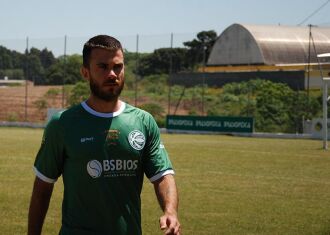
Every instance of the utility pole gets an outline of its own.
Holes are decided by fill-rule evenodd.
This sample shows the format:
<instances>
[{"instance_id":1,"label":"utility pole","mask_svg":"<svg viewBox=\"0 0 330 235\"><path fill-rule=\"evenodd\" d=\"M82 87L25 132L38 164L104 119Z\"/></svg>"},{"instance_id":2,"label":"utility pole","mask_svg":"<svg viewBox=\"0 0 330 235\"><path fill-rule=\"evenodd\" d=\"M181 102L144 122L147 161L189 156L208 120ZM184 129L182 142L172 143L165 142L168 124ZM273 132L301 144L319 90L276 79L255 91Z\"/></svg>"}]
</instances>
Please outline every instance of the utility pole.
<instances>
[{"instance_id":1,"label":"utility pole","mask_svg":"<svg viewBox=\"0 0 330 235\"><path fill-rule=\"evenodd\" d=\"M324 76L321 64L319 60L319 58L330 58L330 53L325 53L323 54L318 54L317 57L318 62L321 75L323 84L323 103L322 101L323 109L323 122L322 126L323 132L323 149L326 150L328 149L328 127L327 122L328 118L327 115L328 111L327 106L327 102L329 101L330 97L328 97L328 82L330 82L330 77L324 77Z\"/></svg>"}]
</instances>

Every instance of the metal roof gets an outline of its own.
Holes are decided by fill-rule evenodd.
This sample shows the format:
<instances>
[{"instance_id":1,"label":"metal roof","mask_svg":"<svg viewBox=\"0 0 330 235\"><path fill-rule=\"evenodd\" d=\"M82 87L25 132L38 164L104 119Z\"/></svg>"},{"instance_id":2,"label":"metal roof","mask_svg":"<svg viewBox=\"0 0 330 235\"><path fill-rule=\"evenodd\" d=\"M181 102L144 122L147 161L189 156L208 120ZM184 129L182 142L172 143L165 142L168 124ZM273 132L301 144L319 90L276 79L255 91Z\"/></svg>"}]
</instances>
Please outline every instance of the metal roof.
<instances>
[{"instance_id":1,"label":"metal roof","mask_svg":"<svg viewBox=\"0 0 330 235\"><path fill-rule=\"evenodd\" d=\"M312 36L313 40L309 40L309 27L303 26L261 25L234 24L223 31L216 41L209 56L207 64L211 66L218 65L236 65L259 64L271 65L282 64L295 64L308 63L308 56L310 48L311 62L317 62L316 54L326 53L330 52L330 27L311 27ZM314 44L316 52L314 52Z\"/></svg>"}]
</instances>

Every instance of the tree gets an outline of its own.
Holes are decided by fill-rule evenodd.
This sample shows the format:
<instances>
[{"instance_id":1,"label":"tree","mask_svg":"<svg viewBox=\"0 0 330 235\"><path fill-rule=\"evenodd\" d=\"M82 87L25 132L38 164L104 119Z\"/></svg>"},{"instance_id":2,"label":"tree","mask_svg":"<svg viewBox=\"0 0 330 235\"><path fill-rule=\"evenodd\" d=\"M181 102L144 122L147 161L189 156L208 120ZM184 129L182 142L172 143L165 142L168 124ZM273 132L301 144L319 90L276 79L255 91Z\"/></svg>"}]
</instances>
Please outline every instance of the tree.
<instances>
[{"instance_id":1,"label":"tree","mask_svg":"<svg viewBox=\"0 0 330 235\"><path fill-rule=\"evenodd\" d=\"M183 48L161 48L156 50L152 53L144 56L139 60L138 74L142 76L146 76L154 74L169 74L171 65L172 62L172 72L177 72L185 70L188 68L188 64L186 60L187 49Z\"/></svg>"},{"instance_id":2,"label":"tree","mask_svg":"<svg viewBox=\"0 0 330 235\"><path fill-rule=\"evenodd\" d=\"M23 68L23 64L25 60L25 55L16 51L11 51L12 63L14 69L18 69L22 70Z\"/></svg>"},{"instance_id":3,"label":"tree","mask_svg":"<svg viewBox=\"0 0 330 235\"><path fill-rule=\"evenodd\" d=\"M140 57L139 63L139 67L137 73L141 76L146 76L154 74L168 74L172 63L172 72L176 73L190 69L194 69L197 65L203 62L203 58L206 61L216 40L217 36L216 32L212 30L208 31L202 31L197 34L197 38L183 43L186 48L161 48L156 50L152 53Z\"/></svg>"},{"instance_id":4,"label":"tree","mask_svg":"<svg viewBox=\"0 0 330 235\"><path fill-rule=\"evenodd\" d=\"M270 132L272 131L279 132L283 131L286 132L290 130L290 113L292 105L291 106L293 92L287 85L278 83L274 83L267 81L266 82L258 93L256 99L257 103L256 126L259 130L264 131Z\"/></svg>"},{"instance_id":5,"label":"tree","mask_svg":"<svg viewBox=\"0 0 330 235\"><path fill-rule=\"evenodd\" d=\"M82 56L77 54L75 54L73 55L67 56L66 60L64 64L65 83L66 84L74 84L82 79L80 72L80 69L82 65ZM62 62L64 62L63 59Z\"/></svg>"},{"instance_id":6,"label":"tree","mask_svg":"<svg viewBox=\"0 0 330 235\"><path fill-rule=\"evenodd\" d=\"M310 120L314 117L320 112L321 108L321 104L318 102L317 97L313 97L313 96L308 97L307 93L304 91L296 91L292 93L291 112L289 113L292 130L292 132L296 132L300 133L303 132L303 120Z\"/></svg>"},{"instance_id":7,"label":"tree","mask_svg":"<svg viewBox=\"0 0 330 235\"><path fill-rule=\"evenodd\" d=\"M56 63L52 65L47 69L46 74L46 78L45 83L48 84L55 85L70 84L74 84L77 82L81 80L80 69L80 68L82 64L82 57L79 55L74 54L76 55L67 56L66 58L62 57L59 58Z\"/></svg>"},{"instance_id":8,"label":"tree","mask_svg":"<svg viewBox=\"0 0 330 235\"><path fill-rule=\"evenodd\" d=\"M39 56L42 66L45 68L43 69L47 69L56 62L56 60L52 52L47 50L47 48L45 48L41 51L40 52Z\"/></svg>"},{"instance_id":9,"label":"tree","mask_svg":"<svg viewBox=\"0 0 330 235\"><path fill-rule=\"evenodd\" d=\"M39 49L32 47L29 52L28 54L30 55L34 55L39 58L40 61L43 68L46 69L48 68L55 63L56 63L56 60L52 52L47 50L47 48L44 48L44 49L40 51Z\"/></svg>"},{"instance_id":10,"label":"tree","mask_svg":"<svg viewBox=\"0 0 330 235\"><path fill-rule=\"evenodd\" d=\"M211 30L207 31L202 31L197 34L197 38L190 41L185 42L182 44L188 48L187 59L191 68L194 68L197 64L202 63L203 63L203 59L207 60L214 44L217 38L217 34L214 30Z\"/></svg>"},{"instance_id":11,"label":"tree","mask_svg":"<svg viewBox=\"0 0 330 235\"><path fill-rule=\"evenodd\" d=\"M35 53L30 53L32 54L28 54L25 56L25 60L23 66L24 74L26 79L32 81L36 84L44 84L44 68L43 68L39 58Z\"/></svg>"},{"instance_id":12,"label":"tree","mask_svg":"<svg viewBox=\"0 0 330 235\"><path fill-rule=\"evenodd\" d=\"M13 51L9 50L2 46L0 46L0 78L2 78L6 76L10 78L11 79L16 79L21 80L19 79L24 79L23 68L24 61L27 61L24 59L24 55L15 51Z\"/></svg>"},{"instance_id":13,"label":"tree","mask_svg":"<svg viewBox=\"0 0 330 235\"><path fill-rule=\"evenodd\" d=\"M225 85L218 101L213 104L213 106L218 107L218 115L241 116L247 116L254 117L255 121L255 128L257 131L268 132L285 132L294 133L303 131L303 119L311 119L316 116L317 116L321 108L317 98L311 96L308 98L306 91L294 91L285 84L281 83L275 83L270 81L257 79L239 83L230 83Z\"/></svg>"},{"instance_id":14,"label":"tree","mask_svg":"<svg viewBox=\"0 0 330 235\"><path fill-rule=\"evenodd\" d=\"M0 69L12 69L13 67L12 59L11 55L11 51L2 46L0 46Z\"/></svg>"}]
</instances>

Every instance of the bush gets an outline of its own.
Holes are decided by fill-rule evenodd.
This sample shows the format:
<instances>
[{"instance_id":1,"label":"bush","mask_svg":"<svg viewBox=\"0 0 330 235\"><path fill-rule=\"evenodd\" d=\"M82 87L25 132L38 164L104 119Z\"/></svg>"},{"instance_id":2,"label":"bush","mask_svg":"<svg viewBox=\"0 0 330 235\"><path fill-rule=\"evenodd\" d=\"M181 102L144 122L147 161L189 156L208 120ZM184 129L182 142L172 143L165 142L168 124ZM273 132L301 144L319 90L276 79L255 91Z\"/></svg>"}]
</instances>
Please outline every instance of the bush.
<instances>
[{"instance_id":1,"label":"bush","mask_svg":"<svg viewBox=\"0 0 330 235\"><path fill-rule=\"evenodd\" d=\"M247 116L254 117L255 121L255 130L263 132L287 132L291 133L302 132L302 119L311 119L316 116L317 116L320 109L320 105L315 97L307 97L306 91L294 91L284 83L275 83L270 81L257 79L258 80L251 80L247 82L226 84L223 88L223 92L219 96L219 102L215 102L217 111L207 113L210 115L218 114L232 116Z\"/></svg>"},{"instance_id":2,"label":"bush","mask_svg":"<svg viewBox=\"0 0 330 235\"><path fill-rule=\"evenodd\" d=\"M47 100L42 97L43 98L37 99L39 100L34 101L34 105L36 106L39 111L42 111L48 107L48 105Z\"/></svg>"},{"instance_id":3,"label":"bush","mask_svg":"<svg viewBox=\"0 0 330 235\"><path fill-rule=\"evenodd\" d=\"M18 121L18 114L13 112L11 112L7 114L7 121L11 122L15 122Z\"/></svg>"},{"instance_id":4,"label":"bush","mask_svg":"<svg viewBox=\"0 0 330 235\"><path fill-rule=\"evenodd\" d=\"M89 88L89 84L85 81L81 81L77 83L76 83L72 89L70 93L69 100L69 105L72 106L78 104L89 97L90 92Z\"/></svg>"},{"instance_id":5,"label":"bush","mask_svg":"<svg viewBox=\"0 0 330 235\"><path fill-rule=\"evenodd\" d=\"M165 114L164 116L165 111L163 107L158 104L152 103L146 103L141 105L140 104L139 108L144 110L148 112L154 117L156 121L158 126L160 127L164 127L165 125Z\"/></svg>"}]
</instances>

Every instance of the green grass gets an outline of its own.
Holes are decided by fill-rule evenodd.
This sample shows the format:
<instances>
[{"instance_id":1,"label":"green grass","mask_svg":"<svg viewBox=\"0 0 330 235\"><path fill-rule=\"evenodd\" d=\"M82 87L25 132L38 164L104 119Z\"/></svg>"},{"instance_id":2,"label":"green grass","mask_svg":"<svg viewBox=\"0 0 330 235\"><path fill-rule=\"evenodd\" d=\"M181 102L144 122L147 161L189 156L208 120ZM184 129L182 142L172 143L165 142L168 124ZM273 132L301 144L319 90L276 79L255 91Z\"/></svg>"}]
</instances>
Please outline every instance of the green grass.
<instances>
[{"instance_id":1,"label":"green grass","mask_svg":"<svg viewBox=\"0 0 330 235\"><path fill-rule=\"evenodd\" d=\"M315 234L325 235L330 233L330 151L321 150L322 145L321 141L244 138L225 136L197 135L162 135L165 144L176 170L176 178L180 195L180 209L179 214L184 234L210 235L221 234L286 234L290 235ZM42 134L42 129L9 128L0 128L0 140L1 144L0 163L0 228L1 234L26 234L27 214L34 176L32 169L34 157L39 147ZM161 234L158 227L158 219L161 213L154 194L152 186L146 179L142 195L142 223L144 234ZM55 188L45 223L44 234L58 234L61 218L61 206L62 186L60 178Z\"/></svg>"}]
</instances>

